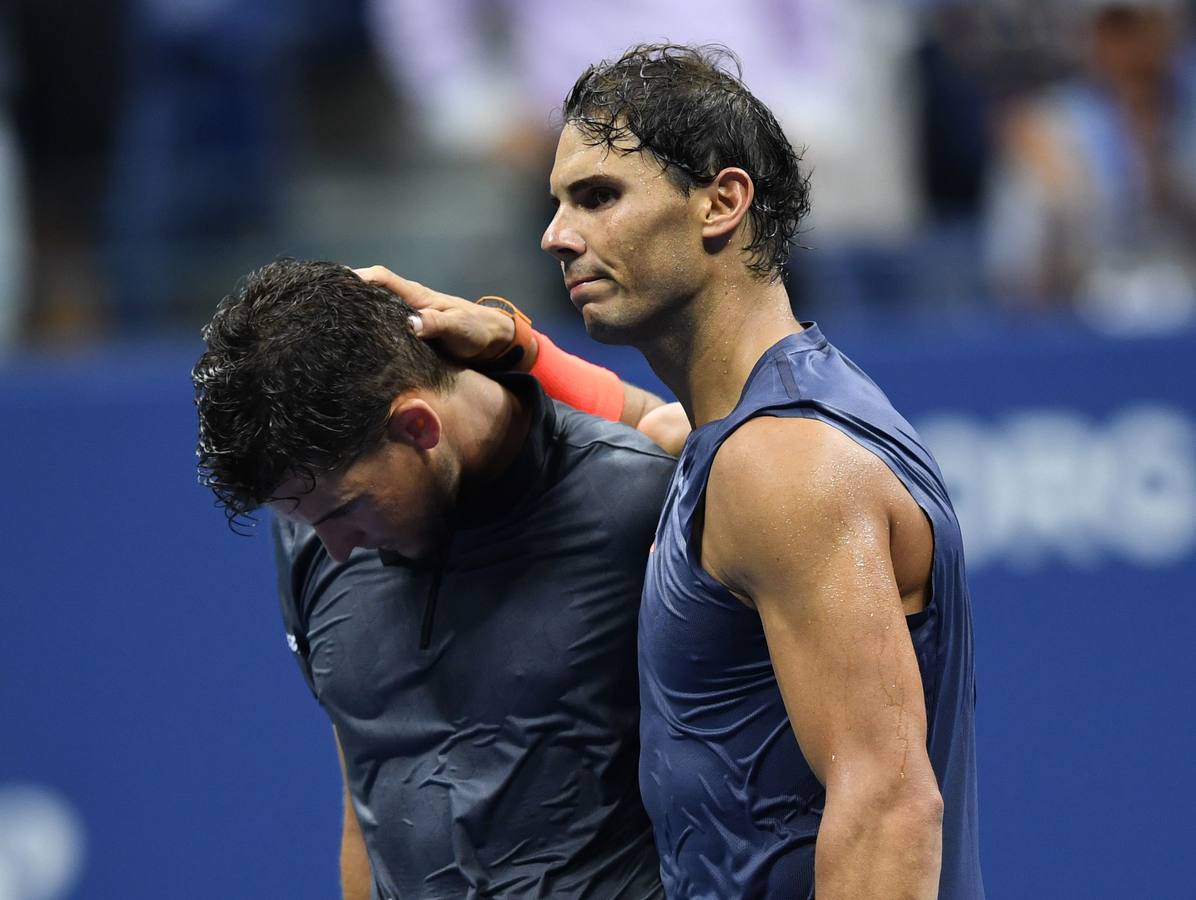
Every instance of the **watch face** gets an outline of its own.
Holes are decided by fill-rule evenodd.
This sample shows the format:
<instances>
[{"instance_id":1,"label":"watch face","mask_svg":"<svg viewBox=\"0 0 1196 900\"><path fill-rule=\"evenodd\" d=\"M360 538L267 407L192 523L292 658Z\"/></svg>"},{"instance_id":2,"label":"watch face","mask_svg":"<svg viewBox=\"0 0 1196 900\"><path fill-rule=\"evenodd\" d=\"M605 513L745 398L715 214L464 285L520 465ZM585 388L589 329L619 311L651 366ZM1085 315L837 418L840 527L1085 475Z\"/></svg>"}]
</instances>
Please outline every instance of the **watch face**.
<instances>
[{"instance_id":1,"label":"watch face","mask_svg":"<svg viewBox=\"0 0 1196 900\"><path fill-rule=\"evenodd\" d=\"M524 314L511 302L504 298L493 296L485 296L476 301L477 305L493 308L501 311L515 319L522 319L530 324L531 320Z\"/></svg>"}]
</instances>

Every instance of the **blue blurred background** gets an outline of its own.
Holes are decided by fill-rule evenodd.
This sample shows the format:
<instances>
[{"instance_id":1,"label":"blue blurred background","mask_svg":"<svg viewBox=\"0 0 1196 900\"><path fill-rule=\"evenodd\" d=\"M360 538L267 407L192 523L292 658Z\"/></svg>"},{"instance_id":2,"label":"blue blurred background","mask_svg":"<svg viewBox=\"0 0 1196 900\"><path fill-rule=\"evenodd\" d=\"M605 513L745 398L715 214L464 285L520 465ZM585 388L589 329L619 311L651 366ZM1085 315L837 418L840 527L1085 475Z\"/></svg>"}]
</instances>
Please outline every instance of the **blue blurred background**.
<instances>
[{"instance_id":1,"label":"blue blurred background","mask_svg":"<svg viewBox=\"0 0 1196 900\"><path fill-rule=\"evenodd\" d=\"M660 389L636 353L588 344L538 238L549 214L546 185L561 98L585 64L640 40L723 41L741 55L745 81L771 106L814 170L814 211L788 280L795 307L873 374L937 452L962 519L972 575L978 655L982 854L991 898L1186 898L1196 778L1192 771L1196 550L1196 57L1189 27L1194 4L1180 0L1003 0L993 3L878 0L609 1L584 8L531 0L97 0L0 3L0 469L6 504L0 562L11 577L0 593L0 900L335 897L340 784L329 727L293 666L278 616L268 537L233 535L195 478L190 368L199 352L198 329L242 274L281 254L376 264L466 297L497 291L518 300L557 341Z\"/></svg>"}]
</instances>

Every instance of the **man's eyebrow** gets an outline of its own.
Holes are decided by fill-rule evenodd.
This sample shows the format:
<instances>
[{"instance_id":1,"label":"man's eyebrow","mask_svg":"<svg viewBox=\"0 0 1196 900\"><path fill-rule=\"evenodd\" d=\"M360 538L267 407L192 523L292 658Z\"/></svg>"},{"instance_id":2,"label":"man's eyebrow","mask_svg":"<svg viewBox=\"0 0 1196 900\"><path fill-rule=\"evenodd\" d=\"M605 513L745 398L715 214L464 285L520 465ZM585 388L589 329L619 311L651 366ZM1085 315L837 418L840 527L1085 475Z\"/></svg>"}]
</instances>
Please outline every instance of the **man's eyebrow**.
<instances>
[{"instance_id":1,"label":"man's eyebrow","mask_svg":"<svg viewBox=\"0 0 1196 900\"><path fill-rule=\"evenodd\" d=\"M354 497L325 514L315 521L311 523L312 528L332 519L344 515L348 510L360 498Z\"/></svg>"},{"instance_id":2,"label":"man's eyebrow","mask_svg":"<svg viewBox=\"0 0 1196 900\"><path fill-rule=\"evenodd\" d=\"M584 177L571 182L564 189L565 194L573 196L587 189L598 186L609 186L613 184L614 180L610 175L602 174L597 174ZM550 189L550 198L556 200L558 195Z\"/></svg>"}]
</instances>

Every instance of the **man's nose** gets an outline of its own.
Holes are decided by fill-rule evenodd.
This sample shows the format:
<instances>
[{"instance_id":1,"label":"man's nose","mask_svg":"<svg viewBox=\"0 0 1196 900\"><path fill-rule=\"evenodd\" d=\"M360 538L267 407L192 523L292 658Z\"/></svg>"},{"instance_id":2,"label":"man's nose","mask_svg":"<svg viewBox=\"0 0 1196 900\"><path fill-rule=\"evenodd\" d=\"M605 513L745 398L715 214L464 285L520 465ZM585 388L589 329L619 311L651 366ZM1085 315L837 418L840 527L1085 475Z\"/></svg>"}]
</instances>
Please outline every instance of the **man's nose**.
<instances>
[{"instance_id":1,"label":"man's nose","mask_svg":"<svg viewBox=\"0 0 1196 900\"><path fill-rule=\"evenodd\" d=\"M542 236L541 248L561 261L565 262L580 256L585 252L586 246L584 241L579 232L569 224L561 207L553 217Z\"/></svg>"}]
</instances>

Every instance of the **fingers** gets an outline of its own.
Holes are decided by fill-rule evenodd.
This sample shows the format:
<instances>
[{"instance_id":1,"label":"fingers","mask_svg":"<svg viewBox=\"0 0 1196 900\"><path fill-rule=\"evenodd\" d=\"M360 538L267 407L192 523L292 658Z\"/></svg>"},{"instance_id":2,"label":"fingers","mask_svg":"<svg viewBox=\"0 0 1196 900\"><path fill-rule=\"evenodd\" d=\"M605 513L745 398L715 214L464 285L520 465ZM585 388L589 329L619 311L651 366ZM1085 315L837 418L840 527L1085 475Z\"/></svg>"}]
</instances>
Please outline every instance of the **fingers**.
<instances>
[{"instance_id":1,"label":"fingers","mask_svg":"<svg viewBox=\"0 0 1196 900\"><path fill-rule=\"evenodd\" d=\"M514 340L515 324L511 317L497 310L480 306L462 298L440 293L399 275L381 265L352 270L365 281L384 288L400 298L417 312L410 318L413 330L421 340L436 340L439 350L460 361L484 361L496 358Z\"/></svg>"},{"instance_id":2,"label":"fingers","mask_svg":"<svg viewBox=\"0 0 1196 900\"><path fill-rule=\"evenodd\" d=\"M435 339L447 331L443 312L429 307L420 310L418 314L411 317L413 329L420 338L426 340Z\"/></svg>"},{"instance_id":3,"label":"fingers","mask_svg":"<svg viewBox=\"0 0 1196 900\"><path fill-rule=\"evenodd\" d=\"M372 266L353 270L359 277L368 282L385 288L398 296L412 307L422 311L429 308L444 310L459 304L473 305L467 300L438 292L415 281L404 278L383 266Z\"/></svg>"},{"instance_id":4,"label":"fingers","mask_svg":"<svg viewBox=\"0 0 1196 900\"><path fill-rule=\"evenodd\" d=\"M431 303L437 293L417 282L404 278L386 267L376 265L352 270L366 282L383 287L398 296L414 308L422 309Z\"/></svg>"},{"instance_id":5,"label":"fingers","mask_svg":"<svg viewBox=\"0 0 1196 900\"><path fill-rule=\"evenodd\" d=\"M367 267L353 269L354 273L367 282L381 286L401 296L410 289L423 287L417 283L404 278L385 267L376 265Z\"/></svg>"}]
</instances>

